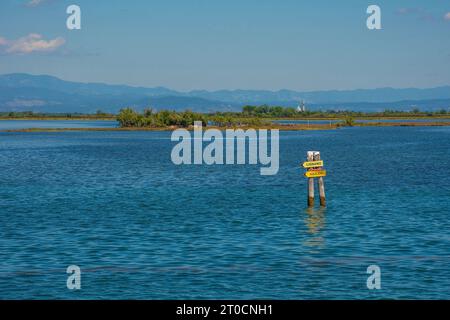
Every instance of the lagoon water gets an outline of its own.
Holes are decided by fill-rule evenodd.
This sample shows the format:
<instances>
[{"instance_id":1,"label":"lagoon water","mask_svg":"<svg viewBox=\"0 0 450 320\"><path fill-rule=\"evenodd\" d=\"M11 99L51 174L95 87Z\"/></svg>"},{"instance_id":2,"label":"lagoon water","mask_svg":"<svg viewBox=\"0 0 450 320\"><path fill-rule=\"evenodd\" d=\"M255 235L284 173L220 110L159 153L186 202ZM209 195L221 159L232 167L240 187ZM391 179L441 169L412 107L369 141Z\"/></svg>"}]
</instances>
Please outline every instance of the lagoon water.
<instances>
[{"instance_id":1,"label":"lagoon water","mask_svg":"<svg viewBox=\"0 0 450 320\"><path fill-rule=\"evenodd\" d=\"M117 128L120 124L114 120L0 120L0 131L18 130L27 129L44 129L67 128L83 128L87 129L94 128ZM382 119L360 120L356 120L356 122L366 123L377 122L450 122L450 119L442 118L434 118L426 119ZM329 124L341 122L341 120L274 120L273 122L280 125L301 124Z\"/></svg>"},{"instance_id":2,"label":"lagoon water","mask_svg":"<svg viewBox=\"0 0 450 320\"><path fill-rule=\"evenodd\" d=\"M450 299L450 127L362 127L323 131L280 132L280 170L277 176L259 176L259 166L247 165L212 166L174 166L170 159L171 148L170 132L68 132L46 133L0 133L0 299L94 299L241 299L264 298L287 299L371 299L391 298ZM325 180L328 203L327 209L306 209L306 181L299 166L308 150L321 150L328 174ZM71 291L66 288L66 268L70 265L81 266L81 291ZM367 267L374 264L381 268L381 290L367 290Z\"/></svg>"},{"instance_id":3,"label":"lagoon water","mask_svg":"<svg viewBox=\"0 0 450 320\"><path fill-rule=\"evenodd\" d=\"M0 130L15 130L35 128L42 128L46 129L59 128L114 128L118 127L118 122L113 120L0 120Z\"/></svg>"}]
</instances>

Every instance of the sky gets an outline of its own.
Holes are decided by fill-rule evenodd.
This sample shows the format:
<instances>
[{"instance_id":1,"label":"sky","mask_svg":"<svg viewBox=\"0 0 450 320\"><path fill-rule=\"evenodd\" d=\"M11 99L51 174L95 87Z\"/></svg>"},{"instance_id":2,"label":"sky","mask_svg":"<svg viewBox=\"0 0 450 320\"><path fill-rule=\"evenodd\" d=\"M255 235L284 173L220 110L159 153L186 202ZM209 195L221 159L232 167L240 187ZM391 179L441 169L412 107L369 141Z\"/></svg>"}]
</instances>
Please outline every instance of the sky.
<instances>
[{"instance_id":1,"label":"sky","mask_svg":"<svg viewBox=\"0 0 450 320\"><path fill-rule=\"evenodd\" d=\"M67 80L151 87L162 86L177 90L263 89L268 90L288 89L302 91L390 87L401 88L411 87L426 88L450 84L450 0L398 0L394 1L330 0L299 1L294 0L97 0L0 0L0 74L15 73L48 74ZM81 9L81 30L67 30L67 6L77 4ZM381 10L381 30L369 30L366 25L368 5L377 4Z\"/></svg>"}]
</instances>

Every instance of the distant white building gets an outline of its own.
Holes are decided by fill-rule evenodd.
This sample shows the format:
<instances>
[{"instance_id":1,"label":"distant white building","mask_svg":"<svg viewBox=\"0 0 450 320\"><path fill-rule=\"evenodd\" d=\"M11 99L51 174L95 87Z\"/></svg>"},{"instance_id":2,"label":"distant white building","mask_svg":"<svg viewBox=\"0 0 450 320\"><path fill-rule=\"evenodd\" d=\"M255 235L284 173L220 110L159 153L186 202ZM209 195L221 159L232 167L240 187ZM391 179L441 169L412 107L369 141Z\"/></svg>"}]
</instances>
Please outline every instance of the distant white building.
<instances>
[{"instance_id":1,"label":"distant white building","mask_svg":"<svg viewBox=\"0 0 450 320\"><path fill-rule=\"evenodd\" d=\"M299 104L297 108L297 112L306 112L306 107L303 100L302 99L301 104Z\"/></svg>"}]
</instances>

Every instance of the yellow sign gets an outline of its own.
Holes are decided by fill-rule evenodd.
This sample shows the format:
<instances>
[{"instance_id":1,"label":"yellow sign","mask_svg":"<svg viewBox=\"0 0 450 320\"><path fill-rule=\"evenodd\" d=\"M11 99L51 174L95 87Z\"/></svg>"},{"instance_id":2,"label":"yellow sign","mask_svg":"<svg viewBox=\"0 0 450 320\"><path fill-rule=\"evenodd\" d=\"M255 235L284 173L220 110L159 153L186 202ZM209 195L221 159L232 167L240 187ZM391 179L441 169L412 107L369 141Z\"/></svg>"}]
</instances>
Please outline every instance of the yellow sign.
<instances>
[{"instance_id":1,"label":"yellow sign","mask_svg":"<svg viewBox=\"0 0 450 320\"><path fill-rule=\"evenodd\" d=\"M326 170L310 170L312 171L308 171L305 173L305 177L309 178L324 177L326 176Z\"/></svg>"},{"instance_id":2,"label":"yellow sign","mask_svg":"<svg viewBox=\"0 0 450 320\"><path fill-rule=\"evenodd\" d=\"M310 168L319 167L323 167L323 164L324 166L323 160L319 160L321 161L314 161L304 162L303 165L304 168Z\"/></svg>"}]
</instances>

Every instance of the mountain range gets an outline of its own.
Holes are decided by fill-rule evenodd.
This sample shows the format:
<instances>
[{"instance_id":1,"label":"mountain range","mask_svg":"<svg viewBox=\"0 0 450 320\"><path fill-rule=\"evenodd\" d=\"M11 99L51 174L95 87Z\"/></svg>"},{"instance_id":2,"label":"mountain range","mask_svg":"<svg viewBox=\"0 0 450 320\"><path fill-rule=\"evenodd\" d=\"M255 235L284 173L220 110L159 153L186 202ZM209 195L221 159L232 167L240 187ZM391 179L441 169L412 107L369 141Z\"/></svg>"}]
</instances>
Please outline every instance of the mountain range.
<instances>
[{"instance_id":1,"label":"mountain range","mask_svg":"<svg viewBox=\"0 0 450 320\"><path fill-rule=\"evenodd\" d=\"M450 109L450 86L445 86L425 89L409 88L404 89L388 88L299 92L291 90L270 91L266 90L222 90L216 91L196 90L188 92L181 92L162 87L147 88L122 85L113 85L98 83L83 83L67 81L48 75L14 74L0 75L0 111L4 112L13 111L26 111L60 113L92 113L98 110L115 113L124 107L129 106L139 110L149 107L159 110L163 109L178 110L188 109L200 112L225 111L239 111L245 104L258 105L262 104L297 107L299 101L304 100L309 109L334 110L381 111L385 109L408 110L415 108L425 110Z\"/></svg>"}]
</instances>

